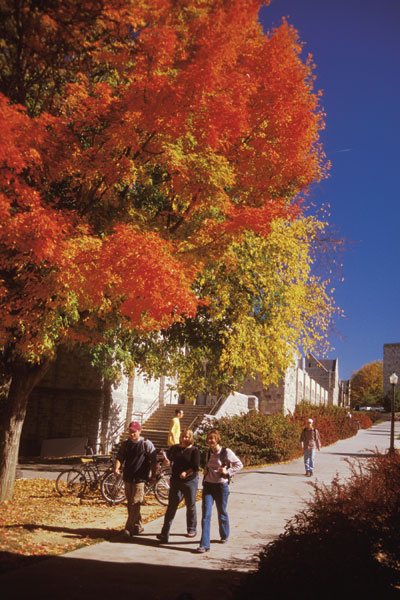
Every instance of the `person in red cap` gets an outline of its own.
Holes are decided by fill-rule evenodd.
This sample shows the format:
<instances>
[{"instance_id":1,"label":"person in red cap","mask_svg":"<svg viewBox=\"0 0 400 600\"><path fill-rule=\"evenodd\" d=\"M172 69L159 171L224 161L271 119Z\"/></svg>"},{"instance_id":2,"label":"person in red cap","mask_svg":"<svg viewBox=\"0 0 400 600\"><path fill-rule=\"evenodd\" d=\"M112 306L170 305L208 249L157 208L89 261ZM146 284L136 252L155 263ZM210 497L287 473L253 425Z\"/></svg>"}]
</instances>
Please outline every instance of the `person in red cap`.
<instances>
[{"instance_id":1,"label":"person in red cap","mask_svg":"<svg viewBox=\"0 0 400 600\"><path fill-rule=\"evenodd\" d=\"M128 537L139 534L143 532L140 510L140 506L144 499L145 482L149 479L154 480L155 469L157 458L157 452L152 442L141 437L141 426L138 422L132 421L129 426L129 439L123 442L118 452L114 471L116 475L120 474L121 466L123 466L123 476L127 501L128 513L128 518L125 527L124 534Z\"/></svg>"}]
</instances>

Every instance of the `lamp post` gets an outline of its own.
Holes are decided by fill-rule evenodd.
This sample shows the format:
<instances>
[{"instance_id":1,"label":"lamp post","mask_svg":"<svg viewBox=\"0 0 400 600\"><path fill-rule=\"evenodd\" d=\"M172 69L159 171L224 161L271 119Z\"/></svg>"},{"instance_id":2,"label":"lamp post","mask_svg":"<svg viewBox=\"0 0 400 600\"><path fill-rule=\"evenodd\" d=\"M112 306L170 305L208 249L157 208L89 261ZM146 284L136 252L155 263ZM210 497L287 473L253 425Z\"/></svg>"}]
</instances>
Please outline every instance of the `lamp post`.
<instances>
[{"instance_id":1,"label":"lamp post","mask_svg":"<svg viewBox=\"0 0 400 600\"><path fill-rule=\"evenodd\" d=\"M392 386L392 390L391 413L391 423L390 442L389 453L395 453L394 442L394 435L395 413L395 388L398 382L398 377L395 372L390 376L389 381Z\"/></svg>"}]
</instances>

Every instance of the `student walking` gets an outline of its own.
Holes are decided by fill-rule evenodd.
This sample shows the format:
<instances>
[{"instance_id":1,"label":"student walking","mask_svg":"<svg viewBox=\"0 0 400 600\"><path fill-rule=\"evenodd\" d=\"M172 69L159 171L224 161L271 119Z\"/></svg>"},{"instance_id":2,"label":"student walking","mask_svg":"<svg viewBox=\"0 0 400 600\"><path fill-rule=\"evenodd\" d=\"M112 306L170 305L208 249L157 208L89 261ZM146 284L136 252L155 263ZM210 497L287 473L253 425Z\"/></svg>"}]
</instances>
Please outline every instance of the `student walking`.
<instances>
[{"instance_id":1,"label":"student walking","mask_svg":"<svg viewBox=\"0 0 400 600\"><path fill-rule=\"evenodd\" d=\"M227 506L229 494L229 481L233 474L241 470L243 465L237 456L230 449L221 447L221 438L219 432L215 430L211 430L207 435L207 443L210 448L203 481L202 504L202 533L199 547L197 549L198 554L210 551L210 534L212 510L214 500L217 508L220 539L221 543L227 543L230 534L229 519L227 511Z\"/></svg>"},{"instance_id":2,"label":"student walking","mask_svg":"<svg viewBox=\"0 0 400 600\"><path fill-rule=\"evenodd\" d=\"M143 532L140 507L144 499L144 493L145 483L150 477L153 482L157 460L157 455L156 450L152 442L141 437L141 425L137 422L131 422L129 426L129 439L123 442L118 452L114 472L119 477L121 468L124 464L123 476L128 510L128 518L125 526L124 535L128 538Z\"/></svg>"},{"instance_id":3,"label":"student walking","mask_svg":"<svg viewBox=\"0 0 400 600\"><path fill-rule=\"evenodd\" d=\"M169 448L167 452L167 458L172 466L172 471L169 495L168 507L165 515L164 522L161 532L157 537L162 543L167 543L169 539L170 530L179 504L184 497L186 508L187 537L195 537L197 530L197 523L196 500L198 485L198 474L200 463L200 454L198 449L194 444L193 430L185 428L180 435L180 443Z\"/></svg>"},{"instance_id":4,"label":"student walking","mask_svg":"<svg viewBox=\"0 0 400 600\"><path fill-rule=\"evenodd\" d=\"M313 419L309 418L307 422L306 426L303 430L300 437L300 442L304 452L305 476L312 476L314 471L315 449L321 450L321 443L320 436L318 430L313 427Z\"/></svg>"}]
</instances>

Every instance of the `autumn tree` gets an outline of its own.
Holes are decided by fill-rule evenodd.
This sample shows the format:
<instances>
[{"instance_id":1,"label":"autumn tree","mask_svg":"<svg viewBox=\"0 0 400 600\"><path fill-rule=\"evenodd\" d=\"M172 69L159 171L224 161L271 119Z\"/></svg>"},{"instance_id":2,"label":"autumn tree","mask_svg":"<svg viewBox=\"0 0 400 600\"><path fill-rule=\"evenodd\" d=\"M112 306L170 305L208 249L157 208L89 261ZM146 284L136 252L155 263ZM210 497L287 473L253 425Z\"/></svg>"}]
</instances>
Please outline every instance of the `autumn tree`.
<instances>
[{"instance_id":1,"label":"autumn tree","mask_svg":"<svg viewBox=\"0 0 400 600\"><path fill-rule=\"evenodd\" d=\"M352 374L350 382L351 382L351 404L354 408L357 404L364 405L373 405L382 400L383 392L383 366L382 361L379 360L366 364L357 371Z\"/></svg>"},{"instance_id":2,"label":"autumn tree","mask_svg":"<svg viewBox=\"0 0 400 600\"><path fill-rule=\"evenodd\" d=\"M167 374L178 376L178 390L186 396L195 398L197 391L231 389L241 385L245 376L259 376L266 385L278 382L301 348L305 351L326 352L326 335L336 308L331 298L329 282L312 273L313 248L324 231L324 224L312 217L290 220L276 219L271 225L270 234L265 238L251 232L232 242L220 259L206 266L194 283L197 297L204 299L195 316L176 323L167 329L142 339L140 345L134 340L130 351L147 372L156 376ZM106 351L104 346L99 351Z\"/></svg>"},{"instance_id":3,"label":"autumn tree","mask_svg":"<svg viewBox=\"0 0 400 600\"><path fill-rule=\"evenodd\" d=\"M287 224L302 217L300 197L310 183L324 176L326 167L317 135L324 122L313 87L312 60L302 61L297 32L285 22L265 36L257 19L260 2L253 0L181 0L89 0L83 3L75 0L0 0L0 125L3 137L0 152L0 333L3 375L10 387L1 405L0 463L0 501L11 497L20 435L29 395L55 356L59 344L97 344L130 336L140 344L141 337L197 316L199 307L207 306L206 290L215 284L223 292L220 264L227 256L238 280L245 275L233 258L233 248L243 249L253 234L261 245L268 239L276 220Z\"/></svg>"}]
</instances>

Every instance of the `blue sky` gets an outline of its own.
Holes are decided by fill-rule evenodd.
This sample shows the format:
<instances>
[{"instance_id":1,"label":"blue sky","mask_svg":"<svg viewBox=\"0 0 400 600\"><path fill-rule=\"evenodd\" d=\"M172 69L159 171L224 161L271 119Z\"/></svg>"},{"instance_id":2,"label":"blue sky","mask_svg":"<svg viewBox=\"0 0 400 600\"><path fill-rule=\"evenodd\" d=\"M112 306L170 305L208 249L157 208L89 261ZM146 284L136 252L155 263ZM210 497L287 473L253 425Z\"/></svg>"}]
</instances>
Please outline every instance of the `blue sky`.
<instances>
[{"instance_id":1,"label":"blue sky","mask_svg":"<svg viewBox=\"0 0 400 600\"><path fill-rule=\"evenodd\" d=\"M279 25L283 16L297 29L303 42L305 54L312 53L316 66L316 88L323 91L322 105L326 113L326 127L321 136L326 154L332 165L329 178L313 187L311 197L317 205L330 204L330 223L347 241L347 247L341 258L344 281L336 285L335 299L346 315L335 323L336 332L330 336L333 349L328 357L339 359L339 376L346 379L364 364L383 358L383 343L400 342L400 214L399 205L400 145L400 0L275 0L260 10L260 19L265 29Z\"/></svg>"}]
</instances>

